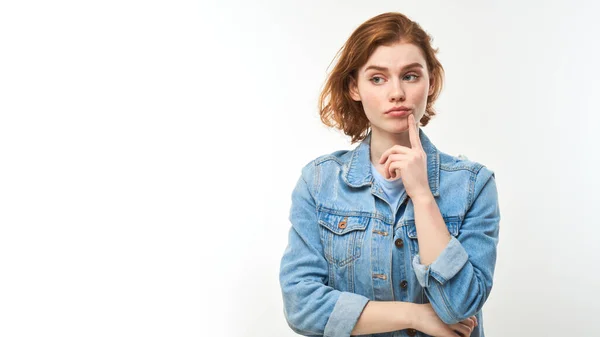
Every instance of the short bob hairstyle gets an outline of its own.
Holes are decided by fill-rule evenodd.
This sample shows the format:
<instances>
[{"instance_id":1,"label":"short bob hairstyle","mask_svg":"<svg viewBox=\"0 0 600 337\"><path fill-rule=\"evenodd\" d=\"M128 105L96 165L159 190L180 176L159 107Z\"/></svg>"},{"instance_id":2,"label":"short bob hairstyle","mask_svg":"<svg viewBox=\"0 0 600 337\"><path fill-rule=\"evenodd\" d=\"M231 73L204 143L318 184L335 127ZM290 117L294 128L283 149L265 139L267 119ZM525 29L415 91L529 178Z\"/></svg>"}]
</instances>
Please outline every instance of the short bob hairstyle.
<instances>
[{"instance_id":1,"label":"short bob hairstyle","mask_svg":"<svg viewBox=\"0 0 600 337\"><path fill-rule=\"evenodd\" d=\"M366 116L361 102L352 100L349 91L351 80L357 80L358 69L364 65L378 46L388 46L398 42L410 43L419 47L423 53L429 73L429 77L434 81L434 87L432 93L428 96L425 113L420 121L421 126L426 126L431 118L436 115L433 105L440 93L443 85L444 69L435 55L438 51L431 46L432 38L416 23L401 13L390 12L378 15L361 24L352 34L335 56L339 58L333 70L329 75L319 98L319 108L321 121L327 126L341 129L344 133L352 138L351 143L363 140L369 132L370 123Z\"/></svg>"}]
</instances>

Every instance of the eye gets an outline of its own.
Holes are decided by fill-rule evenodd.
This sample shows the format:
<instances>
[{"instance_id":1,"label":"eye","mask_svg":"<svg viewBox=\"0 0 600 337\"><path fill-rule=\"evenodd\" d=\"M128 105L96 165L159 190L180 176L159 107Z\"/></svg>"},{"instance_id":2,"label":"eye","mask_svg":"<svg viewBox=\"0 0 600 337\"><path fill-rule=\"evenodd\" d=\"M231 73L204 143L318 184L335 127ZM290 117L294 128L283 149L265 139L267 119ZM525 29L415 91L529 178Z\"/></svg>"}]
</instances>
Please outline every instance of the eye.
<instances>
[{"instance_id":1,"label":"eye","mask_svg":"<svg viewBox=\"0 0 600 337\"><path fill-rule=\"evenodd\" d=\"M414 77L415 79L414 78L415 82L420 76L419 76L415 74L408 74L410 75L406 75L404 78L410 77Z\"/></svg>"},{"instance_id":2,"label":"eye","mask_svg":"<svg viewBox=\"0 0 600 337\"><path fill-rule=\"evenodd\" d=\"M381 81L374 81L377 80L383 80L383 78L378 76L375 76L368 80L375 84L380 84L383 82Z\"/></svg>"}]
</instances>

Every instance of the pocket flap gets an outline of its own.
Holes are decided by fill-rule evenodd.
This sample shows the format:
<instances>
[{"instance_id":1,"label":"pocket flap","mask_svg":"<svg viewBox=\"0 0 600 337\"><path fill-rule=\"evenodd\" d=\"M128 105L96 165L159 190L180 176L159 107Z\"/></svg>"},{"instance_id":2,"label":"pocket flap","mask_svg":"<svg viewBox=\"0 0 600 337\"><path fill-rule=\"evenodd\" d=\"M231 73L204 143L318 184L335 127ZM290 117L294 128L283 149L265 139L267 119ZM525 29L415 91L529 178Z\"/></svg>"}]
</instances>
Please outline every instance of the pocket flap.
<instances>
[{"instance_id":1,"label":"pocket flap","mask_svg":"<svg viewBox=\"0 0 600 337\"><path fill-rule=\"evenodd\" d=\"M460 225L462 221L460 217L456 216L445 216L443 218L449 232L452 236L456 237L458 234ZM407 227L407 233L409 238L413 239L417 238L416 224L414 219L404 220Z\"/></svg>"},{"instance_id":2,"label":"pocket flap","mask_svg":"<svg viewBox=\"0 0 600 337\"><path fill-rule=\"evenodd\" d=\"M365 230L368 224L368 217L362 216L349 216L326 213L319 213L318 222L319 224L335 234L342 235L352 231L359 230Z\"/></svg>"}]
</instances>

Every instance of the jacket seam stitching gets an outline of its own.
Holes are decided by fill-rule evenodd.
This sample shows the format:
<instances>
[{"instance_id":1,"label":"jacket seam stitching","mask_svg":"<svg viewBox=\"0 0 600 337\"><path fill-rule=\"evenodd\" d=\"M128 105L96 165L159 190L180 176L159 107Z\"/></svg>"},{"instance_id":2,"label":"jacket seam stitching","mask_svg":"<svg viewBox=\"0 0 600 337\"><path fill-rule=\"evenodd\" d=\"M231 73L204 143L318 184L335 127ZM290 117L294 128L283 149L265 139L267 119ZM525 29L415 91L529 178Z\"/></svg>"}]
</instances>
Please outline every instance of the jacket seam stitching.
<instances>
[{"instance_id":1,"label":"jacket seam stitching","mask_svg":"<svg viewBox=\"0 0 600 337\"><path fill-rule=\"evenodd\" d=\"M450 313L451 317L453 320L457 320L457 316L458 316L455 311L450 305L448 300L440 284L436 282L433 282L440 293L440 297L441 297L445 307L446 307L446 310Z\"/></svg>"}]
</instances>

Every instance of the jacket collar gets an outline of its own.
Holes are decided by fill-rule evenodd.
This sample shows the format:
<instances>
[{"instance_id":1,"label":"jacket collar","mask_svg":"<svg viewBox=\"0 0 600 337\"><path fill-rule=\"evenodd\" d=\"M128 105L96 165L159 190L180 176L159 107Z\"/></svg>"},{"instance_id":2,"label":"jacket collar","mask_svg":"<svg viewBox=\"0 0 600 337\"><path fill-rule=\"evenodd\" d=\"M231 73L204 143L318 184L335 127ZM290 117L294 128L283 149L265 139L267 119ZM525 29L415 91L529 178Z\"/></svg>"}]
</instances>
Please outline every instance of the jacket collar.
<instances>
[{"instance_id":1,"label":"jacket collar","mask_svg":"<svg viewBox=\"0 0 600 337\"><path fill-rule=\"evenodd\" d=\"M356 188L373 184L373 177L371 172L370 151L371 130L365 138L353 151L350 159L343 165L342 172L342 178L346 184ZM425 134L421 128L419 128L419 134L420 140L427 157L427 168L429 185L433 196L439 196L439 189L440 155L437 149Z\"/></svg>"}]
</instances>

